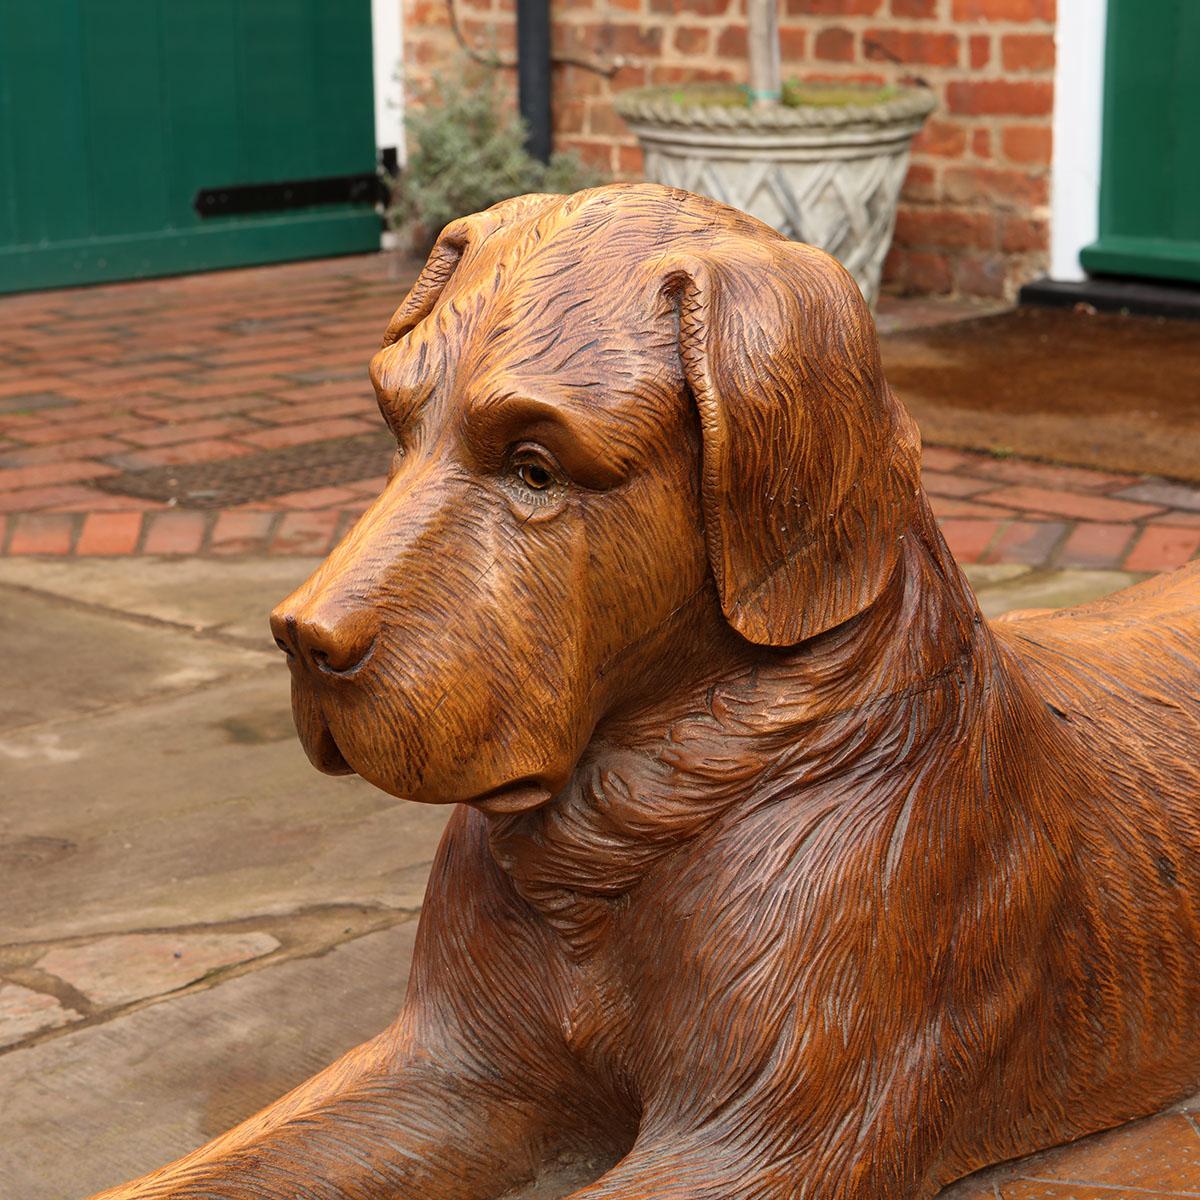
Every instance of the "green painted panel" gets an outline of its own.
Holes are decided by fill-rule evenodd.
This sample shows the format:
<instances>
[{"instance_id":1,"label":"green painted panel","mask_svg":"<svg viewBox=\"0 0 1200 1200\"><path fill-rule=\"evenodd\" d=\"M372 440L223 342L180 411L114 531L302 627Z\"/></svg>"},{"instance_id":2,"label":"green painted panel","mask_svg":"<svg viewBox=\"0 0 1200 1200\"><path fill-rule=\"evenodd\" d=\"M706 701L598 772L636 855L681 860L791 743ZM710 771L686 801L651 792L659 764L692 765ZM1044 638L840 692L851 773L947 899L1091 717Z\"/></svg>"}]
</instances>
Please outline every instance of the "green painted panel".
<instances>
[{"instance_id":1,"label":"green painted panel","mask_svg":"<svg viewBox=\"0 0 1200 1200\"><path fill-rule=\"evenodd\" d=\"M1110 235L1083 250L1082 259L1086 268L1093 273L1134 276L1142 275L1183 281L1200 280L1200 241L1189 241L1161 238L1142 238Z\"/></svg>"},{"instance_id":2,"label":"green painted panel","mask_svg":"<svg viewBox=\"0 0 1200 1200\"><path fill-rule=\"evenodd\" d=\"M373 98L370 56L370 13L368 5L332 5L326 0L260 0L240 7L239 66L243 102L243 145L258 147L258 157L243 164L244 182L303 177L314 174L314 162L325 164L322 174L347 174L362 170L363 156L373 156ZM360 115L356 122L347 122L347 113Z\"/></svg>"},{"instance_id":3,"label":"green painted panel","mask_svg":"<svg viewBox=\"0 0 1200 1200\"><path fill-rule=\"evenodd\" d=\"M7 72L0 70L0 246L11 244L17 239L17 206L16 183L13 173L9 167L13 163L15 154L12 135L12 128L15 117L12 94L13 90L11 77ZM5 35L3 14L0 10L0 39Z\"/></svg>"},{"instance_id":4,"label":"green painted panel","mask_svg":"<svg viewBox=\"0 0 1200 1200\"><path fill-rule=\"evenodd\" d=\"M1194 0L1109 0L1106 58L1104 128L1098 241L1081 252L1081 262L1090 271L1200 280L1200 64L1200 4Z\"/></svg>"},{"instance_id":5,"label":"green painted panel","mask_svg":"<svg viewBox=\"0 0 1200 1200\"><path fill-rule=\"evenodd\" d=\"M30 0L0 4L0 291L361 250L378 246L379 223L368 206L337 205L278 214L200 218L192 204L199 189L371 172L375 167L370 0Z\"/></svg>"},{"instance_id":6,"label":"green painted panel","mask_svg":"<svg viewBox=\"0 0 1200 1200\"><path fill-rule=\"evenodd\" d=\"M312 0L260 0L255 4L240 7L241 30L237 42L240 87L243 103L241 115L242 145L254 148L254 157L241 162L243 182L296 178L306 158L306 148L312 144L308 130L313 116L313 98L316 90L312 85L313 33L310 23Z\"/></svg>"},{"instance_id":7,"label":"green painted panel","mask_svg":"<svg viewBox=\"0 0 1200 1200\"><path fill-rule=\"evenodd\" d=\"M84 239L35 247L0 248L0 293L78 285L81 281L96 282L165 275L313 257L315 245L320 255L340 255L379 250L379 222L373 211L346 209L339 211L316 211L285 217L205 224L192 230Z\"/></svg>"},{"instance_id":8,"label":"green painted panel","mask_svg":"<svg viewBox=\"0 0 1200 1200\"><path fill-rule=\"evenodd\" d=\"M83 110L83 63L78 0L41 0L30 4L0 3L0 74L6 95L6 141L9 157L0 166L10 183L13 209L12 236L16 242L38 244L60 237L84 236L90 228L85 135L80 117Z\"/></svg>"},{"instance_id":9,"label":"green painted panel","mask_svg":"<svg viewBox=\"0 0 1200 1200\"><path fill-rule=\"evenodd\" d=\"M159 0L81 0L81 30L85 65L83 83L83 122L88 154L81 173L88 182L91 202L91 233L99 237L168 227L169 217L166 186L161 55L159 51Z\"/></svg>"},{"instance_id":10,"label":"green painted panel","mask_svg":"<svg viewBox=\"0 0 1200 1200\"><path fill-rule=\"evenodd\" d=\"M168 189L172 228L188 228L203 223L191 205L198 188L240 180L243 141L238 131L240 106L236 46L238 32L237 13L242 0L192 0L188 3L169 4L164 8L162 22Z\"/></svg>"},{"instance_id":11,"label":"green painted panel","mask_svg":"<svg viewBox=\"0 0 1200 1200\"><path fill-rule=\"evenodd\" d=\"M313 19L316 38L314 49L314 73L321 102L312 116L311 132L322 159L343 164L345 174L352 173L365 154L375 155L373 74L371 67L371 16L369 3L356 9L352 6L332 7L326 4L316 4ZM349 129L340 113L357 113L365 116ZM360 67L365 53L368 61L367 70Z\"/></svg>"}]
</instances>

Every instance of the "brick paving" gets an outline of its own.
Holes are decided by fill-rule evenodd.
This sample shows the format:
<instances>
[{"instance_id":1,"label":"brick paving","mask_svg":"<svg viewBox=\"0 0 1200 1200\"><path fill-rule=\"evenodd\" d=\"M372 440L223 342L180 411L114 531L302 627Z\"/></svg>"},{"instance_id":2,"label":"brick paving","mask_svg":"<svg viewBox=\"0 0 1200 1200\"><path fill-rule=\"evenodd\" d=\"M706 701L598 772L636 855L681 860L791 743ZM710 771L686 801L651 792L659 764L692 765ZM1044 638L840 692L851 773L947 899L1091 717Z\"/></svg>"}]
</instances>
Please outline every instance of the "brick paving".
<instances>
[{"instance_id":1,"label":"brick paving","mask_svg":"<svg viewBox=\"0 0 1200 1200\"><path fill-rule=\"evenodd\" d=\"M217 511L193 511L156 501L109 494L93 486L96 480L125 472L226 460L381 428L365 368L391 312L413 278L418 265L395 256L381 255L11 297L0 300L0 554L60 555L322 553L378 492L383 475L339 488L310 489Z\"/></svg>"},{"instance_id":2,"label":"brick paving","mask_svg":"<svg viewBox=\"0 0 1200 1200\"><path fill-rule=\"evenodd\" d=\"M399 256L377 255L12 297L0 300L0 555L216 555L325 553L378 492L382 475L340 486L313 487L222 509L201 511L104 492L97 481L126 472L222 461L369 432L381 428L365 369L391 312L414 276L418 265ZM1153 572L1172 569L1200 554L1200 489L1159 479L1113 474L930 446L925 449L925 483L952 549L962 561ZM960 304L883 299L878 324L885 331L975 314Z\"/></svg>"},{"instance_id":3,"label":"brick paving","mask_svg":"<svg viewBox=\"0 0 1200 1200\"><path fill-rule=\"evenodd\" d=\"M124 472L227 460L366 432L380 427L364 369L388 317L414 273L414 263L376 256L0 299L0 554L55 556L321 554L379 490L380 478L298 490L266 500L204 511L106 493L95 482ZM1200 489L1140 476L1111 474L931 446L925 450L925 482L952 548L962 561L1151 572L1174 568L1200 554ZM967 1180L950 1190L954 1200L1200 1195L1200 1097L1188 1107ZM0 993L0 1021L7 1015L19 1035L62 1023L39 994L11 984ZM946 303L885 301L879 323L885 331L974 314Z\"/></svg>"}]
</instances>

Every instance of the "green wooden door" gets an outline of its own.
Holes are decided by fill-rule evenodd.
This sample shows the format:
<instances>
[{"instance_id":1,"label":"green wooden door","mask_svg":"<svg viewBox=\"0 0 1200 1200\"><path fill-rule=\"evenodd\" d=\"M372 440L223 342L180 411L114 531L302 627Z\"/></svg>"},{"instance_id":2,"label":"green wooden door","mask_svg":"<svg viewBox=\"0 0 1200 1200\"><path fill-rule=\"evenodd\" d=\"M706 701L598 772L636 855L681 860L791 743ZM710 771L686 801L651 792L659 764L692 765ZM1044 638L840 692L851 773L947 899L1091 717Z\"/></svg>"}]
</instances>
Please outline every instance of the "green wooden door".
<instances>
[{"instance_id":1,"label":"green wooden door","mask_svg":"<svg viewBox=\"0 0 1200 1200\"><path fill-rule=\"evenodd\" d=\"M370 0L0 0L0 292L378 249L380 224L369 199L201 217L193 204L202 190L358 175L375 170Z\"/></svg>"},{"instance_id":2,"label":"green wooden door","mask_svg":"<svg viewBox=\"0 0 1200 1200\"><path fill-rule=\"evenodd\" d=\"M1109 0L1106 58L1099 239L1080 253L1083 266L1091 272L1200 281L1200 0Z\"/></svg>"}]
</instances>

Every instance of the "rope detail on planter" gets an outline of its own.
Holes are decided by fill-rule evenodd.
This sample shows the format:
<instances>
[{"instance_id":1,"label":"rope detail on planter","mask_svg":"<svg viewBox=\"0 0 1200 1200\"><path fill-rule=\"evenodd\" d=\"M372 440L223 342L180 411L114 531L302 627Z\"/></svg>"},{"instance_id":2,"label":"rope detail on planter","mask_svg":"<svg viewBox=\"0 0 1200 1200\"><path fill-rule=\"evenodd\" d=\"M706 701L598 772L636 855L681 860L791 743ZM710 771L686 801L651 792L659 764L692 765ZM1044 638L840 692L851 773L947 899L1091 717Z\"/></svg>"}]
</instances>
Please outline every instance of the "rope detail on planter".
<instances>
[{"instance_id":1,"label":"rope detail on planter","mask_svg":"<svg viewBox=\"0 0 1200 1200\"><path fill-rule=\"evenodd\" d=\"M892 98L868 104L755 107L722 103L703 103L703 88L652 87L626 91L615 97L614 104L621 116L630 122L652 121L658 124L682 127L723 127L733 129L826 129L891 125L907 119L921 121L937 105L933 93L924 89L905 89ZM714 94L728 94L730 87L718 85L709 90Z\"/></svg>"}]
</instances>

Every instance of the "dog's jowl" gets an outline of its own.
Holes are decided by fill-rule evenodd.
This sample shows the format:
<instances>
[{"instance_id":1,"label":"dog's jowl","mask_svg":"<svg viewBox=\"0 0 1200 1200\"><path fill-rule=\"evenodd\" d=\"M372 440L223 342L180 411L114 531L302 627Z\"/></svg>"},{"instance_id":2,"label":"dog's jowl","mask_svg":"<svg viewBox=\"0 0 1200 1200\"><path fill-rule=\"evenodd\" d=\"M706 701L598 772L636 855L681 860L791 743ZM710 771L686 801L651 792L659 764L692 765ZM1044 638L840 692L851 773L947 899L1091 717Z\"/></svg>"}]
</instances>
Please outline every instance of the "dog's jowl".
<instances>
[{"instance_id":1,"label":"dog's jowl","mask_svg":"<svg viewBox=\"0 0 1200 1200\"><path fill-rule=\"evenodd\" d=\"M631 185L514 200L449 225L391 323L370 371L397 448L387 488L321 567L271 618L290 666L297 731L313 763L417 802L454 805L422 911L411 984L394 1025L231 1133L107 1197L483 1200L504 1194L561 1153L586 1153L615 1164L575 1197L635 1200L918 1200L973 1170L1159 1110L1200 1085L1200 568L1185 569L1086 607L989 624L942 540L920 486L918 434L883 378L872 320L850 277L832 260L716 203L658 186Z\"/></svg>"}]
</instances>

